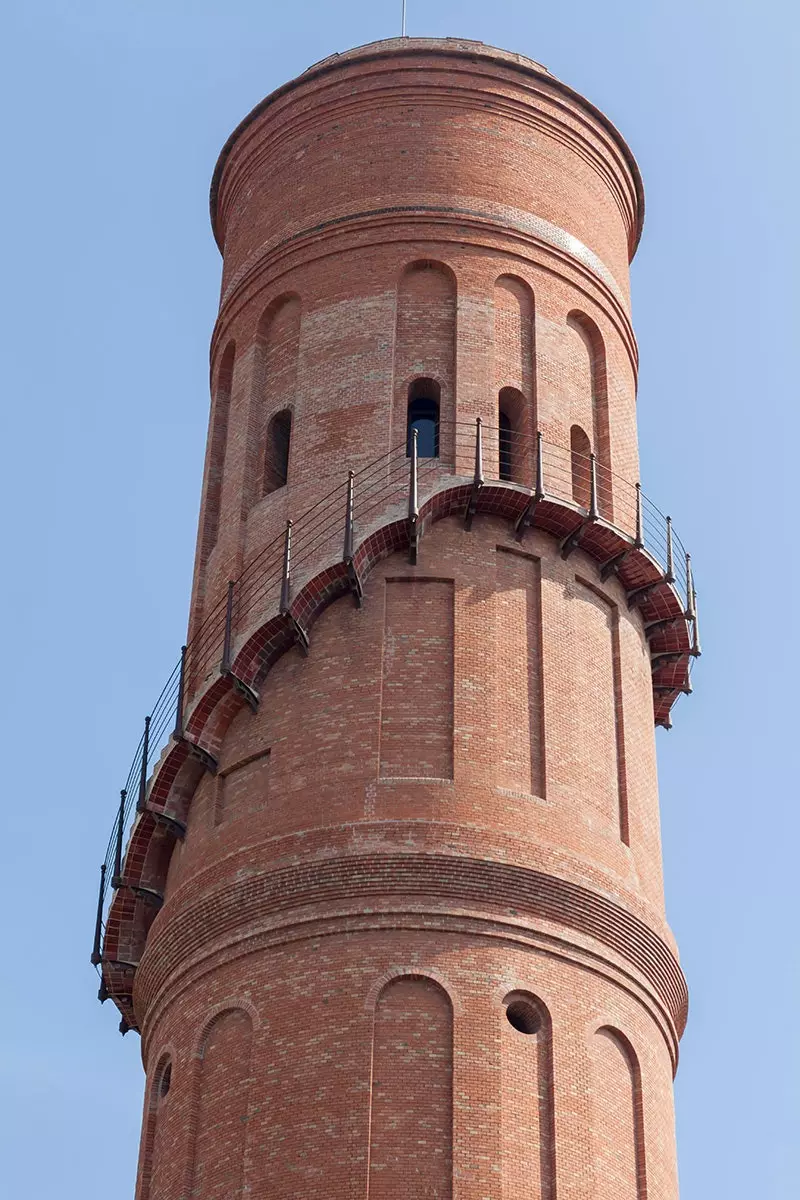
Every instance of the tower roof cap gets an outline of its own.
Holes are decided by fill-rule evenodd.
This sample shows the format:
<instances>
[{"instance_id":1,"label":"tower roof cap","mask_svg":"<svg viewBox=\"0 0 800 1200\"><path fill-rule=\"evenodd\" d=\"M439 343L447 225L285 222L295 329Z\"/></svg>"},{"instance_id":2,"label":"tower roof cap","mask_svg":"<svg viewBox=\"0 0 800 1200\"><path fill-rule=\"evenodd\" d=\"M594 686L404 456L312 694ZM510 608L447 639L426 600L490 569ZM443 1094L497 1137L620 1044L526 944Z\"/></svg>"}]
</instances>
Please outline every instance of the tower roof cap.
<instances>
[{"instance_id":1,"label":"tower roof cap","mask_svg":"<svg viewBox=\"0 0 800 1200\"><path fill-rule=\"evenodd\" d=\"M545 66L526 56L478 41L455 37L435 38L413 37L395 37L364 44L342 52L336 52L313 64L300 74L268 94L236 127L225 143L217 161L211 183L210 202L211 223L218 243L222 249L217 222L217 204L222 175L229 156L238 138L269 106L294 89L351 64L388 58L432 56L437 58L448 57L489 62L546 80L547 84L581 106L603 126L617 146L631 173L636 196L637 217L629 253L632 259L641 237L644 217L644 187L636 159L619 131L604 113L581 94L557 78Z\"/></svg>"}]
</instances>

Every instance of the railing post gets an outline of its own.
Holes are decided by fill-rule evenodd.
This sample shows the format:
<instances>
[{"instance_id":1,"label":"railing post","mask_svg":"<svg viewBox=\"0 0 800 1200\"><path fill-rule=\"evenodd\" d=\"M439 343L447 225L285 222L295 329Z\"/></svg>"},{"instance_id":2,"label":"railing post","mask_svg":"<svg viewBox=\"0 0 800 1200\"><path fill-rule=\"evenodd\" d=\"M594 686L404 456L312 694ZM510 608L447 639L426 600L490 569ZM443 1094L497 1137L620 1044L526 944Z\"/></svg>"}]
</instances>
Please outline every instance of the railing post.
<instances>
[{"instance_id":1,"label":"railing post","mask_svg":"<svg viewBox=\"0 0 800 1200\"><path fill-rule=\"evenodd\" d=\"M354 551L354 473L351 469L348 474L346 516L343 556L343 561L348 564L352 562Z\"/></svg>"},{"instance_id":2,"label":"railing post","mask_svg":"<svg viewBox=\"0 0 800 1200\"><path fill-rule=\"evenodd\" d=\"M515 524L515 537L517 541L521 541L525 531L530 525L537 506L545 497L544 484L543 461L543 436L541 431L537 431L536 440L536 467L534 491L517 520Z\"/></svg>"},{"instance_id":3,"label":"railing post","mask_svg":"<svg viewBox=\"0 0 800 1200\"><path fill-rule=\"evenodd\" d=\"M685 615L687 619L694 620L696 615L694 604L695 593L694 589L690 554L686 552L686 606Z\"/></svg>"},{"instance_id":4,"label":"railing post","mask_svg":"<svg viewBox=\"0 0 800 1200\"><path fill-rule=\"evenodd\" d=\"M537 431L536 440L536 469L534 495L533 499L537 503L543 499L545 494L544 488L543 457L543 435L541 431Z\"/></svg>"},{"instance_id":5,"label":"railing post","mask_svg":"<svg viewBox=\"0 0 800 1200\"><path fill-rule=\"evenodd\" d=\"M409 560L414 565L417 560L419 507L418 494L418 431L415 427L412 432L412 441L411 445L408 508Z\"/></svg>"},{"instance_id":6,"label":"railing post","mask_svg":"<svg viewBox=\"0 0 800 1200\"><path fill-rule=\"evenodd\" d=\"M482 422L481 418L477 416L476 421L475 456L473 484L465 515L464 523L467 530L471 529L473 516L477 510L478 496L484 485L485 480L483 462L483 449Z\"/></svg>"},{"instance_id":7,"label":"railing post","mask_svg":"<svg viewBox=\"0 0 800 1200\"><path fill-rule=\"evenodd\" d=\"M675 582L674 567L674 558L673 543L672 524L671 517L667 516L666 521L667 559L667 567L665 577L665 581L671 584Z\"/></svg>"},{"instance_id":8,"label":"railing post","mask_svg":"<svg viewBox=\"0 0 800 1200\"><path fill-rule=\"evenodd\" d=\"M100 868L100 882L96 915L96 920L93 947L91 958L92 965L98 966L102 960L101 947L102 923L103 903L104 899L106 867L104 862Z\"/></svg>"},{"instance_id":9,"label":"railing post","mask_svg":"<svg viewBox=\"0 0 800 1200\"><path fill-rule=\"evenodd\" d=\"M346 567L351 590L357 607L361 607L363 600L363 588L354 561L354 545L355 541L354 522L354 484L355 474L351 469L348 474L347 495L347 502L343 557Z\"/></svg>"},{"instance_id":10,"label":"railing post","mask_svg":"<svg viewBox=\"0 0 800 1200\"><path fill-rule=\"evenodd\" d=\"M692 648L691 652L693 657L700 657L702 653L699 632L696 592L693 587L693 608L694 612L693 621L693 635Z\"/></svg>"},{"instance_id":11,"label":"railing post","mask_svg":"<svg viewBox=\"0 0 800 1200\"><path fill-rule=\"evenodd\" d=\"M597 492L597 481L596 458L595 453L590 453L590 500L588 514L590 520L595 521L599 518L599 514Z\"/></svg>"},{"instance_id":12,"label":"railing post","mask_svg":"<svg viewBox=\"0 0 800 1200\"><path fill-rule=\"evenodd\" d=\"M120 799L118 817L118 823L115 850L114 868L112 878L112 887L116 890L121 886L122 878L122 857L123 837L125 814L125 805L127 794L126 789L122 789L120 793Z\"/></svg>"},{"instance_id":13,"label":"railing post","mask_svg":"<svg viewBox=\"0 0 800 1200\"><path fill-rule=\"evenodd\" d=\"M228 581L228 587L225 620L224 638L222 656L220 667L222 674L226 674L230 670L231 662L232 634L233 606L235 586L235 581Z\"/></svg>"},{"instance_id":14,"label":"railing post","mask_svg":"<svg viewBox=\"0 0 800 1200\"><path fill-rule=\"evenodd\" d=\"M139 789L137 804L137 812L143 812L145 808L146 788L148 768L150 716L146 716L145 719Z\"/></svg>"},{"instance_id":15,"label":"railing post","mask_svg":"<svg viewBox=\"0 0 800 1200\"><path fill-rule=\"evenodd\" d=\"M641 483L637 481L636 486L636 497L635 534L634 545L637 550L644 549L643 526L642 499L642 494Z\"/></svg>"},{"instance_id":16,"label":"railing post","mask_svg":"<svg viewBox=\"0 0 800 1200\"><path fill-rule=\"evenodd\" d=\"M290 604L290 588L291 554L292 521L287 519L285 535L283 566L280 600L280 612L284 615L289 612Z\"/></svg>"},{"instance_id":17,"label":"railing post","mask_svg":"<svg viewBox=\"0 0 800 1200\"><path fill-rule=\"evenodd\" d=\"M187 646L183 645L181 649L177 700L176 705L176 717L173 735L176 740L180 740L183 735L184 699L185 675L186 668Z\"/></svg>"},{"instance_id":18,"label":"railing post","mask_svg":"<svg viewBox=\"0 0 800 1200\"><path fill-rule=\"evenodd\" d=\"M476 417L476 424L475 462L474 477L474 485L476 489L482 488L485 481L483 462L482 418Z\"/></svg>"}]
</instances>

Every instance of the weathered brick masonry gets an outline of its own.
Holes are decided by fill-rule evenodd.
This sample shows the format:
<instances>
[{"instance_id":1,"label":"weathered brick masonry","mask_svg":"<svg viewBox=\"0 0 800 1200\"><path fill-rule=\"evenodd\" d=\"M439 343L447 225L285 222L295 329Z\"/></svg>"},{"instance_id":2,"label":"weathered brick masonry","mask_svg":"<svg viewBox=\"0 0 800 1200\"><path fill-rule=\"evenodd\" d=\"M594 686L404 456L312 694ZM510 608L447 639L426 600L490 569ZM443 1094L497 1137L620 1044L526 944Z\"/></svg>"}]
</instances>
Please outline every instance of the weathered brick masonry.
<instances>
[{"instance_id":1,"label":"weathered brick masonry","mask_svg":"<svg viewBox=\"0 0 800 1200\"><path fill-rule=\"evenodd\" d=\"M637 480L636 344L630 320L628 266L639 238L644 203L636 164L618 133L596 109L534 62L469 41L404 39L377 43L325 60L267 98L228 140L213 180L212 219L224 260L221 306L212 346L212 403L191 616L194 635L225 602L227 589L283 533L286 520L324 499L353 470L359 480L381 457L406 480L408 412L419 413L420 462L465 486L425 512L416 563L408 561L402 491L361 521L376 533L350 571L361 571L362 605L341 592L341 529L304 543L304 579L314 577L315 606L278 612L238 593L228 672L196 660L187 677L187 736L166 749L129 846L125 877L107 921L104 978L130 1023L141 1030L147 1083L137 1200L315 1200L320 1196L375 1200L676 1200L672 1084L687 998L663 904L651 659L644 618L623 572L597 570L605 522L634 535L620 480ZM596 454L599 519L584 541L558 538L555 511L517 538L507 507L534 487L537 430L572 462L572 513L589 505L589 453ZM487 478L500 481L464 528L475 437L476 417L483 419ZM438 406L438 462L422 448L435 423L423 406ZM157 816L171 813L186 829L181 841ZM157 916L141 899L164 896Z\"/></svg>"}]
</instances>

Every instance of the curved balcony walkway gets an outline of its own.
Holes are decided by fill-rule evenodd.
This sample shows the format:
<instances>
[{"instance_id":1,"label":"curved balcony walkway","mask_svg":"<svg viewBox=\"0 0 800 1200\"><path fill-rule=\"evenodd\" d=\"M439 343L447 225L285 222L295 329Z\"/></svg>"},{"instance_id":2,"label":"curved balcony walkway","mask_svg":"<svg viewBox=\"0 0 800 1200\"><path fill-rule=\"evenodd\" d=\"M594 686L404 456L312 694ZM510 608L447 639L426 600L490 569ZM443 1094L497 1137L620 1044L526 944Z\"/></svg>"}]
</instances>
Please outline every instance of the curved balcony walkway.
<instances>
[{"instance_id":1,"label":"curved balcony walkway","mask_svg":"<svg viewBox=\"0 0 800 1200\"><path fill-rule=\"evenodd\" d=\"M506 519L521 542L534 527L557 539L564 558L578 548L595 561L602 580L615 573L626 593L629 607L640 609L650 649L655 723L670 728L670 712L680 694L690 692L691 661L700 654L696 597L690 559L673 531L671 522L632 485L594 460L546 442L540 433L528 436L487 428L478 423L440 427L440 458L418 459L416 445L400 446L337 485L254 558L205 619L170 676L146 722L119 804L101 873L92 961L101 971L100 999L113 998L122 1013L121 1031L137 1027L132 1004L133 979L152 921L161 905L172 848L184 834L192 795L205 770L213 771L225 731L242 704L258 707L260 686L274 662L294 644L308 649L314 620L337 598L351 594L360 605L365 581L375 564L393 553L407 552L413 563L424 550L424 531L442 517L461 517L466 529L485 514ZM104 920L109 891L113 896Z\"/></svg>"}]
</instances>

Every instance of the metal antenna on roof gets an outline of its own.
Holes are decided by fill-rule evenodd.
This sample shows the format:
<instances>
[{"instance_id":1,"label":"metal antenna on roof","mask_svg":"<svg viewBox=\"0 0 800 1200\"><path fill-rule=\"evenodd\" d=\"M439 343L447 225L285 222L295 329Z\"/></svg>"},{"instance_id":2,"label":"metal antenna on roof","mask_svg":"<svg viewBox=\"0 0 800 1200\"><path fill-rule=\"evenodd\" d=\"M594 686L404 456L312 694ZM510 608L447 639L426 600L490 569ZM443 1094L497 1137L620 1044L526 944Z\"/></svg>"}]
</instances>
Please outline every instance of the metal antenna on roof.
<instances>
[{"instance_id":1,"label":"metal antenna on roof","mask_svg":"<svg viewBox=\"0 0 800 1200\"><path fill-rule=\"evenodd\" d=\"M407 0L402 0L402 19L401 36L406 38L406 6Z\"/></svg>"}]
</instances>

